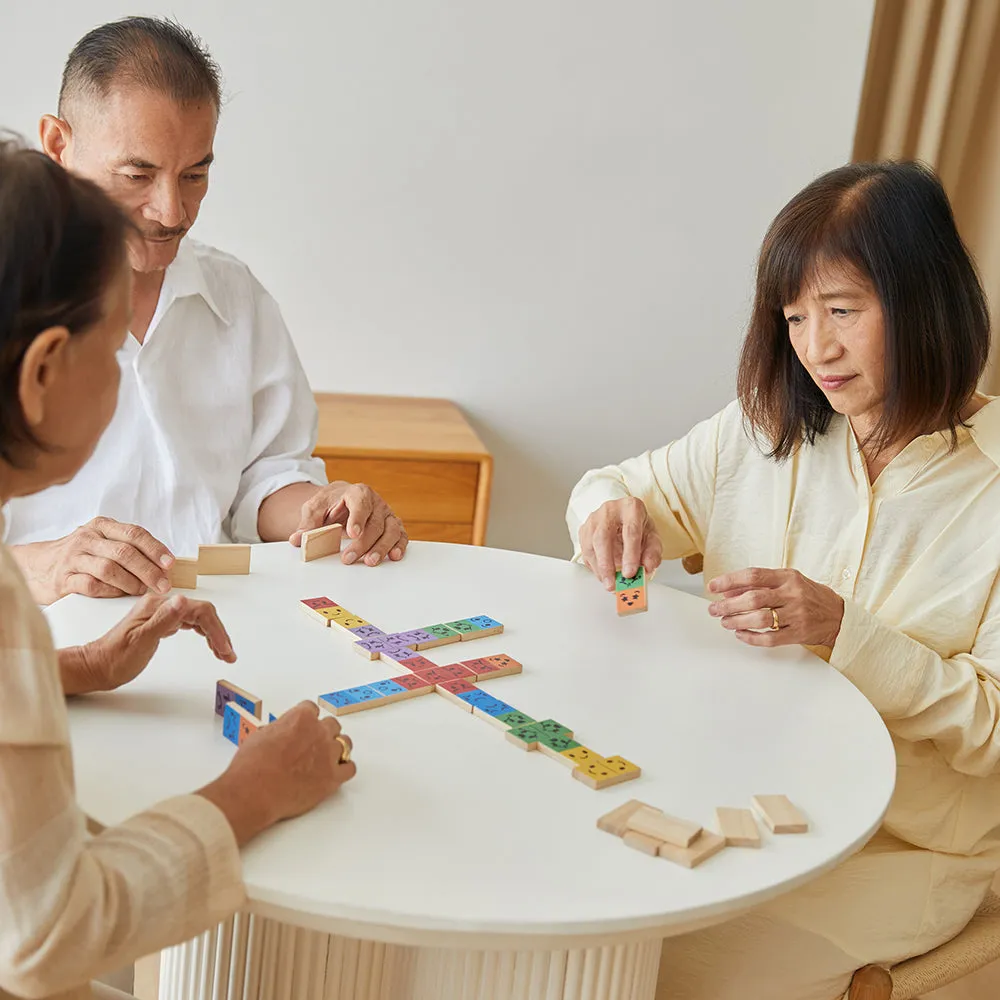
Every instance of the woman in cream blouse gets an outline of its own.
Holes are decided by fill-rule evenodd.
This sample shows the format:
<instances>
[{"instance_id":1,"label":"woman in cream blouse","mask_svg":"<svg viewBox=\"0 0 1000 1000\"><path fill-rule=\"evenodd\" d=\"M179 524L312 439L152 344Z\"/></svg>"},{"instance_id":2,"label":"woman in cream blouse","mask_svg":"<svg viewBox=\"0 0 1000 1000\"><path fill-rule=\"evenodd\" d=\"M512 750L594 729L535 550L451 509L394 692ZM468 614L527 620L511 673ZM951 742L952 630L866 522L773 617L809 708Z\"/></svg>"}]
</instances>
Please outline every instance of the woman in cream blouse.
<instances>
[{"instance_id":1,"label":"woman in cream blouse","mask_svg":"<svg viewBox=\"0 0 1000 1000\"><path fill-rule=\"evenodd\" d=\"M758 265L755 300L738 372L738 401L663 448L585 475L573 491L567 517L577 556L610 588L617 565L629 576L642 564L650 572L663 560L703 553L710 614L739 641L756 646L807 644L848 677L878 710L893 737L898 761L897 787L882 829L862 852L826 877L720 927L665 941L658 995L659 1000L831 1000L844 994L853 971L869 963L892 964L940 945L965 927L1000 865L1000 405L975 393L988 356L989 324L984 295L938 179L918 164L844 166L814 181L782 210L765 236Z\"/></svg>"},{"instance_id":2,"label":"woman in cream blouse","mask_svg":"<svg viewBox=\"0 0 1000 1000\"><path fill-rule=\"evenodd\" d=\"M146 596L114 631L91 645L56 652L46 624L8 550L0 547L0 996L90 998L88 979L203 931L234 912L244 901L238 846L278 820L307 811L355 774L348 741L333 718L319 720L317 706L303 703L248 738L222 776L194 794L178 796L90 839L75 799L64 695L114 689L136 676L148 663L160 640L185 627L202 633L218 659L235 661L229 638L211 605L183 597ZM71 176L43 155L0 141L0 503L70 479L91 454L116 405L119 371L116 355L128 328L130 292L125 246L128 223L94 184Z\"/></svg>"}]
</instances>

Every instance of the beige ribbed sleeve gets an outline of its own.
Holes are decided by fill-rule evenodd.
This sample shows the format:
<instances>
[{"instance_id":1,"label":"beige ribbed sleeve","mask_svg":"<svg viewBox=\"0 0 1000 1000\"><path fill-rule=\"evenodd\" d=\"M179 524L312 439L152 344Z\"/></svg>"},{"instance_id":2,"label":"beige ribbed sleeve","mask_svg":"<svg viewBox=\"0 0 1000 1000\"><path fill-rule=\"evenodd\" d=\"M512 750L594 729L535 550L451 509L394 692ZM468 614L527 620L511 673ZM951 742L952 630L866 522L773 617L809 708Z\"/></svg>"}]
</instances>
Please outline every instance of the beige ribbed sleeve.
<instances>
[{"instance_id":1,"label":"beige ribbed sleeve","mask_svg":"<svg viewBox=\"0 0 1000 1000\"><path fill-rule=\"evenodd\" d=\"M85 817L76 804L65 706L58 678L58 664L46 622L34 603L8 552L0 546L0 990L27 997L90 995L85 985L93 977L156 950L186 940L234 912L245 900L239 855L233 833L222 812L196 794L173 798L91 839L85 831ZM109 761L109 780L113 780L113 762Z\"/></svg>"}]
</instances>

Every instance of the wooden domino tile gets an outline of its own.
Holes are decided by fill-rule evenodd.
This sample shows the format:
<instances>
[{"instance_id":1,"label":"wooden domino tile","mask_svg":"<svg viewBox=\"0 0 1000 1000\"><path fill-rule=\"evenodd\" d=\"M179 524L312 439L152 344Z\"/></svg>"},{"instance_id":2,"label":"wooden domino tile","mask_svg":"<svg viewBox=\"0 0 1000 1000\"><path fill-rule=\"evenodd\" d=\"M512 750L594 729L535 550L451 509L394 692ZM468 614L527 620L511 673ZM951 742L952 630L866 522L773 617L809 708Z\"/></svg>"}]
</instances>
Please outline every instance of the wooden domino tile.
<instances>
[{"instance_id":1,"label":"wooden domino tile","mask_svg":"<svg viewBox=\"0 0 1000 1000\"><path fill-rule=\"evenodd\" d=\"M448 700L467 713L472 713L472 705L460 696L471 691L480 690L463 678L458 678L444 681L435 685L434 690L440 695Z\"/></svg>"},{"instance_id":2,"label":"wooden domino tile","mask_svg":"<svg viewBox=\"0 0 1000 1000\"><path fill-rule=\"evenodd\" d=\"M223 734L226 739L238 746L242 744L248 735L263 725L267 725L233 700L226 704L223 720Z\"/></svg>"},{"instance_id":3,"label":"wooden domino tile","mask_svg":"<svg viewBox=\"0 0 1000 1000\"><path fill-rule=\"evenodd\" d=\"M174 562L167 571L168 578L172 589L197 589L198 560L190 558L175 558Z\"/></svg>"},{"instance_id":4,"label":"wooden domino tile","mask_svg":"<svg viewBox=\"0 0 1000 1000\"><path fill-rule=\"evenodd\" d=\"M352 639L354 639L353 630L371 623L362 618L351 613L340 607L334 609L330 609L330 624L334 629L338 629L344 632Z\"/></svg>"},{"instance_id":5,"label":"wooden domino tile","mask_svg":"<svg viewBox=\"0 0 1000 1000\"><path fill-rule=\"evenodd\" d=\"M565 752L580 748L581 744L568 737L557 736L539 739L537 748L540 753L553 759L564 766L567 766L567 759L564 755ZM575 763L569 762L568 767L575 767Z\"/></svg>"},{"instance_id":6,"label":"wooden domino tile","mask_svg":"<svg viewBox=\"0 0 1000 1000\"><path fill-rule=\"evenodd\" d=\"M435 638L432 634L423 630L418 629L404 632L394 633L390 633L387 638L402 646L406 646L417 650L420 643L425 643L431 641Z\"/></svg>"},{"instance_id":7,"label":"wooden domino tile","mask_svg":"<svg viewBox=\"0 0 1000 1000\"><path fill-rule=\"evenodd\" d=\"M535 723L540 731L550 736L563 736L571 738L575 735L572 730L561 723L553 719L546 719Z\"/></svg>"},{"instance_id":8,"label":"wooden domino tile","mask_svg":"<svg viewBox=\"0 0 1000 1000\"><path fill-rule=\"evenodd\" d=\"M757 823L751 810L740 808L718 807L716 811L717 824L719 834L724 837L727 846L759 848L761 844L761 837Z\"/></svg>"},{"instance_id":9,"label":"wooden domino tile","mask_svg":"<svg viewBox=\"0 0 1000 1000\"><path fill-rule=\"evenodd\" d=\"M621 838L627 831L627 824L630 817L637 811L644 808L649 809L653 808L638 800L630 800L603 815L597 821L598 829Z\"/></svg>"},{"instance_id":10,"label":"wooden domino tile","mask_svg":"<svg viewBox=\"0 0 1000 1000\"><path fill-rule=\"evenodd\" d=\"M318 703L324 709L337 716L341 716L381 706L385 701L377 690L368 685L359 685L352 688L332 692L319 696Z\"/></svg>"},{"instance_id":11,"label":"wooden domino tile","mask_svg":"<svg viewBox=\"0 0 1000 1000\"><path fill-rule=\"evenodd\" d=\"M419 651L461 641L461 635L443 623L424 627L420 631L429 634L431 638L417 643L414 647Z\"/></svg>"},{"instance_id":12,"label":"wooden domino tile","mask_svg":"<svg viewBox=\"0 0 1000 1000\"><path fill-rule=\"evenodd\" d=\"M497 722L502 723L506 729L518 728L529 725L537 721L526 714L519 711L514 711L497 717Z\"/></svg>"},{"instance_id":13,"label":"wooden domino tile","mask_svg":"<svg viewBox=\"0 0 1000 1000\"><path fill-rule=\"evenodd\" d=\"M493 656L461 661L462 665L467 667L475 673L477 680L493 679L522 672L522 665L504 653Z\"/></svg>"},{"instance_id":14,"label":"wooden domino tile","mask_svg":"<svg viewBox=\"0 0 1000 1000\"><path fill-rule=\"evenodd\" d=\"M255 716L260 718L262 714L262 700L258 698L241 688L224 679L220 679L216 684L215 713L220 716L224 715L226 704L232 700Z\"/></svg>"},{"instance_id":15,"label":"wooden domino tile","mask_svg":"<svg viewBox=\"0 0 1000 1000\"><path fill-rule=\"evenodd\" d=\"M650 856L655 857L658 855L661 844L661 842L655 838L631 830L627 830L621 837L626 846L640 851Z\"/></svg>"},{"instance_id":16,"label":"wooden domino tile","mask_svg":"<svg viewBox=\"0 0 1000 1000\"><path fill-rule=\"evenodd\" d=\"M408 689L420 693L429 693L435 690L435 685L412 673L391 678L390 679Z\"/></svg>"},{"instance_id":17,"label":"wooden domino tile","mask_svg":"<svg viewBox=\"0 0 1000 1000\"><path fill-rule=\"evenodd\" d=\"M404 686L394 679L385 679L371 682L367 685L380 694L380 704L387 704L431 693L433 689L429 687L412 687Z\"/></svg>"},{"instance_id":18,"label":"wooden domino tile","mask_svg":"<svg viewBox=\"0 0 1000 1000\"><path fill-rule=\"evenodd\" d=\"M537 750L539 737L544 734L538 729L536 724L528 724L528 725L509 729L506 735L507 740L517 746L527 751L533 751Z\"/></svg>"},{"instance_id":19,"label":"wooden domino tile","mask_svg":"<svg viewBox=\"0 0 1000 1000\"><path fill-rule=\"evenodd\" d=\"M593 789L598 790L640 777L641 770L633 764L631 768L622 768L614 764L615 758L608 758L582 763L573 769L572 777Z\"/></svg>"},{"instance_id":20,"label":"wooden domino tile","mask_svg":"<svg viewBox=\"0 0 1000 1000\"><path fill-rule=\"evenodd\" d=\"M343 529L342 525L335 524L320 527L302 533L300 545L301 545L302 561L307 562L340 552Z\"/></svg>"},{"instance_id":21,"label":"wooden domino tile","mask_svg":"<svg viewBox=\"0 0 1000 1000\"><path fill-rule=\"evenodd\" d=\"M461 641L482 636L482 630L469 619L463 619L443 623L449 628L459 634Z\"/></svg>"},{"instance_id":22,"label":"wooden domino tile","mask_svg":"<svg viewBox=\"0 0 1000 1000\"><path fill-rule=\"evenodd\" d=\"M316 598L303 599L299 601L299 607L307 614L311 617L319 621L325 626L329 626L332 617L331 612L338 607L332 600L326 597L314 597Z\"/></svg>"},{"instance_id":23,"label":"wooden domino tile","mask_svg":"<svg viewBox=\"0 0 1000 1000\"><path fill-rule=\"evenodd\" d=\"M756 795L750 800L754 811L763 821L773 833L778 834L804 833L808 831L808 823L803 815L785 795Z\"/></svg>"},{"instance_id":24,"label":"wooden domino tile","mask_svg":"<svg viewBox=\"0 0 1000 1000\"><path fill-rule=\"evenodd\" d=\"M726 838L710 830L704 829L688 848L681 848L667 842L662 842L659 846L658 853L660 857L691 869L718 853L726 846Z\"/></svg>"},{"instance_id":25,"label":"wooden domino tile","mask_svg":"<svg viewBox=\"0 0 1000 1000\"><path fill-rule=\"evenodd\" d=\"M425 679L436 684L449 680L460 679L467 679L471 684L475 679L475 674L467 668L458 663L441 666L437 666L422 657L418 657L403 664ZM411 666L411 662L417 659L422 660L425 666Z\"/></svg>"},{"instance_id":26,"label":"wooden domino tile","mask_svg":"<svg viewBox=\"0 0 1000 1000\"><path fill-rule=\"evenodd\" d=\"M575 768L581 765L604 760L601 755L583 745L578 744L574 747L570 747L563 750L559 753L560 762L570 768Z\"/></svg>"},{"instance_id":27,"label":"wooden domino tile","mask_svg":"<svg viewBox=\"0 0 1000 1000\"><path fill-rule=\"evenodd\" d=\"M249 544L211 544L199 546L198 565L198 575L246 575L250 573L251 548Z\"/></svg>"},{"instance_id":28,"label":"wooden domino tile","mask_svg":"<svg viewBox=\"0 0 1000 1000\"><path fill-rule=\"evenodd\" d=\"M635 576L630 578L625 578L619 570L616 574L615 587L616 606L619 616L625 616L644 612L648 609L645 570L641 565Z\"/></svg>"},{"instance_id":29,"label":"wooden domino tile","mask_svg":"<svg viewBox=\"0 0 1000 1000\"><path fill-rule=\"evenodd\" d=\"M646 808L635 811L628 820L627 829L687 849L702 832L702 827L692 822L670 816L657 809Z\"/></svg>"},{"instance_id":30,"label":"wooden domino tile","mask_svg":"<svg viewBox=\"0 0 1000 1000\"><path fill-rule=\"evenodd\" d=\"M479 629L479 633L463 635L463 639L467 638L478 638L501 634L504 630L503 624L486 615L477 615L469 618L468 620Z\"/></svg>"},{"instance_id":31,"label":"wooden domino tile","mask_svg":"<svg viewBox=\"0 0 1000 1000\"><path fill-rule=\"evenodd\" d=\"M432 663L419 655L413 648L407 647L398 647L396 648L389 648L381 650L379 655L381 659L399 664L407 669L412 669L409 665L409 661L413 661L428 664Z\"/></svg>"}]
</instances>

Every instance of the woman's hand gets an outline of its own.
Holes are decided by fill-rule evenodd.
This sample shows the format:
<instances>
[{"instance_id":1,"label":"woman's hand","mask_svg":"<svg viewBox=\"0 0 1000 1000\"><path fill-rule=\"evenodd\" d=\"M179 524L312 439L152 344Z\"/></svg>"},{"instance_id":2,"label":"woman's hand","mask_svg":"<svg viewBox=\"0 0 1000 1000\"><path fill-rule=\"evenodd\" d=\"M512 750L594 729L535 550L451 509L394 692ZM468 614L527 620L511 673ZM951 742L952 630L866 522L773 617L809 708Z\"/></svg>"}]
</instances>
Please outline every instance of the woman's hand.
<instances>
[{"instance_id":1,"label":"woman's hand","mask_svg":"<svg viewBox=\"0 0 1000 1000\"><path fill-rule=\"evenodd\" d=\"M211 603L192 599L182 595L164 596L149 594L139 600L126 617L104 636L78 649L78 656L68 656L64 662L63 652L71 655L74 651L62 651L60 656L65 694L75 694L113 690L131 681L145 669L162 639L182 629L191 629L202 635L217 658L228 663L235 662L236 657L228 634Z\"/></svg>"},{"instance_id":2,"label":"woman's hand","mask_svg":"<svg viewBox=\"0 0 1000 1000\"><path fill-rule=\"evenodd\" d=\"M844 601L835 591L811 580L795 570L750 568L715 578L708 584L708 591L717 597L709 606L709 614L720 619L723 627L734 631L741 641L753 646L774 646L792 644L815 645L833 647L839 634L844 612ZM774 631L775 614L779 628Z\"/></svg>"},{"instance_id":3,"label":"woman's hand","mask_svg":"<svg viewBox=\"0 0 1000 1000\"><path fill-rule=\"evenodd\" d=\"M582 559L608 590L614 589L616 572L620 568L626 578L635 576L641 563L648 575L652 574L662 562L662 543L653 521L641 500L631 497L607 502L590 515L580 528L579 537Z\"/></svg>"},{"instance_id":4,"label":"woman's hand","mask_svg":"<svg viewBox=\"0 0 1000 1000\"><path fill-rule=\"evenodd\" d=\"M331 716L320 718L316 702L302 702L283 714L276 721L251 732L240 746L227 770L216 780L198 792L220 808L232 826L237 842L241 846L257 834L280 820L300 815L312 809L355 775L357 766L349 758L352 745L350 738L342 733L339 721Z\"/></svg>"}]
</instances>

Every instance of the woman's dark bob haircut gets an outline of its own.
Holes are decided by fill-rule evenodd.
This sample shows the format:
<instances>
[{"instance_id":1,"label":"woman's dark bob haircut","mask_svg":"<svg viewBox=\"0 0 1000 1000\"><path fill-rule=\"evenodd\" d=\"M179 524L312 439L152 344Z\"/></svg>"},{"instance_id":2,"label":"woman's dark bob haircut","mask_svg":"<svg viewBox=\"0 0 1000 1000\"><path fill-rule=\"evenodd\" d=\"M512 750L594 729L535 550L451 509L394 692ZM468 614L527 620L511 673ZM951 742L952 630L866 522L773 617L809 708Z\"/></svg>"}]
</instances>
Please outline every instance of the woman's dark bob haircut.
<instances>
[{"instance_id":1,"label":"woman's dark bob haircut","mask_svg":"<svg viewBox=\"0 0 1000 1000\"><path fill-rule=\"evenodd\" d=\"M758 262L755 299L738 371L738 394L748 425L771 443L770 457L788 458L803 441L811 443L828 429L834 410L793 352L783 311L824 270L845 270L871 284L882 306L885 332L885 396L882 417L867 440L877 450L946 427L953 436L987 362L990 334L988 307L975 266L956 228L949 201L935 173L917 162L854 163L831 171L811 183L782 209L764 237Z\"/></svg>"},{"instance_id":2,"label":"woman's dark bob haircut","mask_svg":"<svg viewBox=\"0 0 1000 1000\"><path fill-rule=\"evenodd\" d=\"M51 327L66 327L72 335L85 332L102 318L109 283L126 258L125 237L131 225L114 203L94 183L72 175L47 157L0 133L0 460L16 467L29 467L33 450L42 447L31 433L21 409L19 387L20 367L27 349L38 334Z\"/></svg>"}]
</instances>

